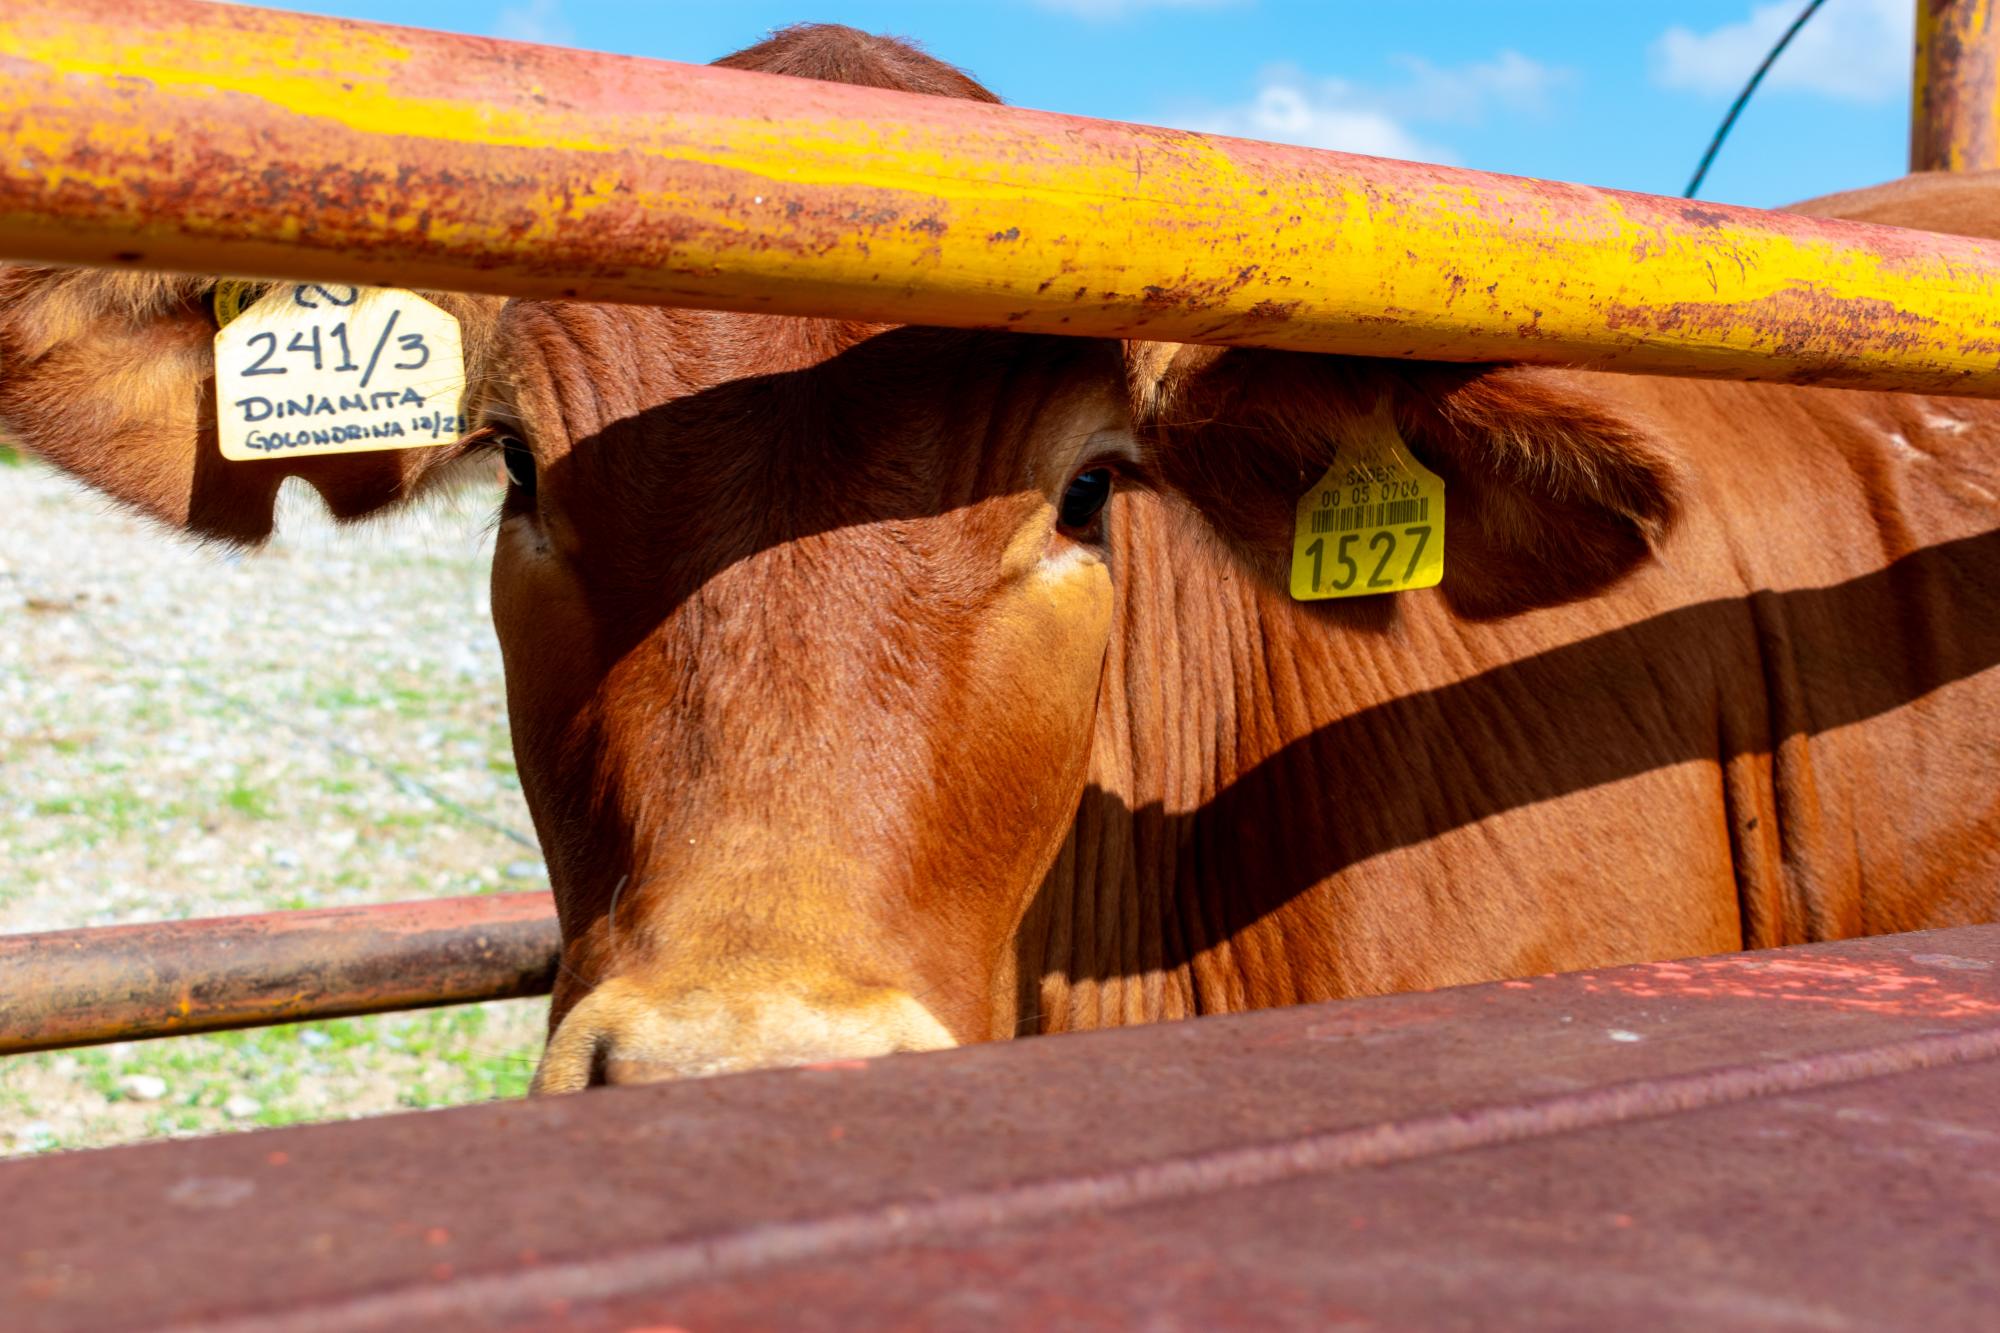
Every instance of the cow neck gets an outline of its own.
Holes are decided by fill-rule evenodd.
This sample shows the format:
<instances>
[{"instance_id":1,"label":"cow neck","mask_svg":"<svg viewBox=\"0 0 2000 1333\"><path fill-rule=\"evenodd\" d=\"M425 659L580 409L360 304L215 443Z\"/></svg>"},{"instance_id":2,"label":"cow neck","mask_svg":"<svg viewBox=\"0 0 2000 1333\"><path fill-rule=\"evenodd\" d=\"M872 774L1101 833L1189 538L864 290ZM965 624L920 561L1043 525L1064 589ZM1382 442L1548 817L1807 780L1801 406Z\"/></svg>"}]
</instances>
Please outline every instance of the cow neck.
<instances>
[{"instance_id":1,"label":"cow neck","mask_svg":"<svg viewBox=\"0 0 2000 1333\"><path fill-rule=\"evenodd\" d=\"M1024 921L1019 944L1021 1030L1030 1032L1096 1028L1293 1002L1328 994L1328 981L1304 978L1293 965L1281 922L1254 922L1236 884L1251 831L1241 820L1213 818L1239 779L1343 707L1333 656L1295 653L1298 617L1290 602L1256 582L1194 515L1170 502L1140 494L1125 498L1113 520L1117 609L1107 657L1090 772L1072 831Z\"/></svg>"}]
</instances>

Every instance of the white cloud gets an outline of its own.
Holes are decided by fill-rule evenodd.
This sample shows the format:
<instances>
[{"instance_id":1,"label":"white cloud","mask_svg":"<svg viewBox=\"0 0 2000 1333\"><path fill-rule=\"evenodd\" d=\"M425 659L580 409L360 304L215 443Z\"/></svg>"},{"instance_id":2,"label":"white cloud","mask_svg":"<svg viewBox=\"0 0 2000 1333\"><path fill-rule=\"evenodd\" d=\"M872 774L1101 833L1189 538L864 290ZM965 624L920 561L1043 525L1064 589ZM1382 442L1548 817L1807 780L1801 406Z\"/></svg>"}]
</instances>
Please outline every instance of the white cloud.
<instances>
[{"instance_id":1,"label":"white cloud","mask_svg":"<svg viewBox=\"0 0 2000 1333\"><path fill-rule=\"evenodd\" d=\"M1272 66L1261 73L1256 94L1249 101L1229 107L1187 109L1172 121L1182 128L1373 155L1445 163L1456 161L1452 153L1414 128L1425 124L1477 124L1494 108L1533 114L1547 111L1549 92L1569 78L1568 71L1547 66L1513 51L1504 51L1489 60L1443 68L1416 57L1400 57L1394 63L1405 73L1402 81L1386 86L1367 86L1336 77L1311 77L1294 65Z\"/></svg>"},{"instance_id":2,"label":"white cloud","mask_svg":"<svg viewBox=\"0 0 2000 1333\"><path fill-rule=\"evenodd\" d=\"M1410 86L1392 94L1407 114L1456 123L1477 123L1492 104L1515 112L1546 113L1551 89L1569 80L1569 71L1547 66L1511 50L1503 50L1491 59L1443 69L1417 57L1400 57L1396 63L1410 73Z\"/></svg>"},{"instance_id":3,"label":"white cloud","mask_svg":"<svg viewBox=\"0 0 2000 1333\"><path fill-rule=\"evenodd\" d=\"M1090 21L1105 22L1125 18L1149 10L1206 10L1233 7L1251 0L1032 0L1034 7Z\"/></svg>"},{"instance_id":4,"label":"white cloud","mask_svg":"<svg viewBox=\"0 0 2000 1333\"><path fill-rule=\"evenodd\" d=\"M1763 87L1814 93L1839 100L1877 102L1907 93L1912 58L1914 7L1908 0L1830 0L1800 32L1766 75ZM1775 0L1756 6L1745 20L1700 33L1678 26L1668 29L1651 47L1653 79L1660 87L1716 95L1734 95L1801 10L1800 0Z\"/></svg>"},{"instance_id":5,"label":"white cloud","mask_svg":"<svg viewBox=\"0 0 2000 1333\"><path fill-rule=\"evenodd\" d=\"M1444 150L1424 144L1396 118L1369 102L1351 84L1339 79L1306 80L1293 70L1268 72L1255 97L1247 103L1181 118L1182 127L1200 131L1389 157L1442 161Z\"/></svg>"},{"instance_id":6,"label":"white cloud","mask_svg":"<svg viewBox=\"0 0 2000 1333\"><path fill-rule=\"evenodd\" d=\"M525 0L521 3L506 6L498 13L494 28L495 35L506 39L552 45L566 45L574 42L575 32L563 13L561 0Z\"/></svg>"}]
</instances>

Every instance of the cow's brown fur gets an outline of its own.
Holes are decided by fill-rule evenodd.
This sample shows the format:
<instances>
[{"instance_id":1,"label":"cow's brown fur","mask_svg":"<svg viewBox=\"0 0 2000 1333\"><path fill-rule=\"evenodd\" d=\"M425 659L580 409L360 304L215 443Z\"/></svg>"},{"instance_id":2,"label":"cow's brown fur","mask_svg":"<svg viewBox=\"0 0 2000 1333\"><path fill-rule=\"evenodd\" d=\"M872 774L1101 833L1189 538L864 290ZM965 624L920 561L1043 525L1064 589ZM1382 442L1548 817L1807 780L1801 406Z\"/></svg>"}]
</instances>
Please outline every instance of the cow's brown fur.
<instances>
[{"instance_id":1,"label":"cow's brown fur","mask_svg":"<svg viewBox=\"0 0 2000 1333\"><path fill-rule=\"evenodd\" d=\"M265 535L278 479L295 471L351 516L396 502L498 433L531 442L540 495L509 494L495 547L494 599L520 767L558 892L566 943L543 1088L891 1050L1993 917L1996 911L1991 672L1999 658L1992 405L1915 397L957 332L625 307L455 298L480 384L467 408L491 428L455 449L234 466L215 458L203 282L0 270L0 413L32 448L174 527L232 541ZM1301 607L1283 592L1293 507L1355 422L1383 408L1451 489L1446 581L1437 592ZM788 30L727 64L946 95L990 97L958 72L898 43L823 26ZM1821 201L1837 212L1986 234L2000 182L1968 177ZM1070 477L1102 464L1122 488L1099 526L1060 530L1054 508Z\"/></svg>"}]
</instances>

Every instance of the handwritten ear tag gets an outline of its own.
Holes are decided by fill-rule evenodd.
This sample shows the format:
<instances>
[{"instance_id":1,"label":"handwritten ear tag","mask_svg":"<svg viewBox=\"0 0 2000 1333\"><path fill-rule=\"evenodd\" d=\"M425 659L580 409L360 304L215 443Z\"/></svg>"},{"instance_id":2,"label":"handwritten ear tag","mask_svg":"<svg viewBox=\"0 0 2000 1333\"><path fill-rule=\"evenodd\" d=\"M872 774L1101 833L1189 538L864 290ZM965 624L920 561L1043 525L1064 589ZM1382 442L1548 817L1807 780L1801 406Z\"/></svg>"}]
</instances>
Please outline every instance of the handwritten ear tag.
<instances>
[{"instance_id":1,"label":"handwritten ear tag","mask_svg":"<svg viewBox=\"0 0 2000 1333\"><path fill-rule=\"evenodd\" d=\"M236 461L435 446L456 441L466 429L459 415L465 380L461 334L456 318L413 292L338 285L283 284L234 315L215 335L217 424L223 458ZM218 293L218 319L224 310Z\"/></svg>"},{"instance_id":2,"label":"handwritten ear tag","mask_svg":"<svg viewBox=\"0 0 2000 1333\"><path fill-rule=\"evenodd\" d=\"M1317 600L1413 590L1434 586L1442 579L1445 537L1444 481L1411 456L1385 406L1381 406L1341 440L1331 466L1297 505L1289 592L1296 600Z\"/></svg>"}]
</instances>

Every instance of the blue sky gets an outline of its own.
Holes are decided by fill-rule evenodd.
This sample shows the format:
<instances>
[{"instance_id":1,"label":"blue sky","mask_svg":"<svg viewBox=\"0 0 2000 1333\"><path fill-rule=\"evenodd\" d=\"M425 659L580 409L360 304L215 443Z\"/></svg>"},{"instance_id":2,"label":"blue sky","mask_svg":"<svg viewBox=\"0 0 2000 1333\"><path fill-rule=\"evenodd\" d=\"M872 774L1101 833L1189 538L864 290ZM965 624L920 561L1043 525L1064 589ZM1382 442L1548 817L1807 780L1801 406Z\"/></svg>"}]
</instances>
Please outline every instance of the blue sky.
<instances>
[{"instance_id":1,"label":"blue sky","mask_svg":"<svg viewBox=\"0 0 2000 1333\"><path fill-rule=\"evenodd\" d=\"M834 21L915 38L1017 104L1090 116L1165 124L1677 195L1734 93L1803 0L1050 0L303 0L288 8L694 62L712 60L792 21ZM1907 151L1912 0L1830 0L1761 88L1704 187L1703 197L1765 207L1901 175Z\"/></svg>"}]
</instances>

